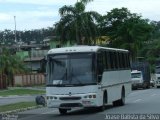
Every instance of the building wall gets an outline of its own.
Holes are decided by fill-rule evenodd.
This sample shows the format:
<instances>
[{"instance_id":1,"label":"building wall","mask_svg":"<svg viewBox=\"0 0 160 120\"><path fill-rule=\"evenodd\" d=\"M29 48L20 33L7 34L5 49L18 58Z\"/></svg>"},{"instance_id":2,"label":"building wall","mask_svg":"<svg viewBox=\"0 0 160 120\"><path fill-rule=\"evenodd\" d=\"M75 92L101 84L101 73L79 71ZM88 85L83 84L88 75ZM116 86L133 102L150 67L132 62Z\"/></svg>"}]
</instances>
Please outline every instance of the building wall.
<instances>
[{"instance_id":1,"label":"building wall","mask_svg":"<svg viewBox=\"0 0 160 120\"><path fill-rule=\"evenodd\" d=\"M23 60L24 58L29 57L29 55L28 51L17 51L16 54L18 56Z\"/></svg>"},{"instance_id":2,"label":"building wall","mask_svg":"<svg viewBox=\"0 0 160 120\"><path fill-rule=\"evenodd\" d=\"M32 71L36 71L39 70L41 66L40 61L28 61L30 62L26 62L26 66L28 69L32 69Z\"/></svg>"},{"instance_id":3,"label":"building wall","mask_svg":"<svg viewBox=\"0 0 160 120\"><path fill-rule=\"evenodd\" d=\"M41 85L45 84L45 79L44 74L18 74L20 75L15 75L14 78L14 86L30 86L37 85Z\"/></svg>"}]
</instances>

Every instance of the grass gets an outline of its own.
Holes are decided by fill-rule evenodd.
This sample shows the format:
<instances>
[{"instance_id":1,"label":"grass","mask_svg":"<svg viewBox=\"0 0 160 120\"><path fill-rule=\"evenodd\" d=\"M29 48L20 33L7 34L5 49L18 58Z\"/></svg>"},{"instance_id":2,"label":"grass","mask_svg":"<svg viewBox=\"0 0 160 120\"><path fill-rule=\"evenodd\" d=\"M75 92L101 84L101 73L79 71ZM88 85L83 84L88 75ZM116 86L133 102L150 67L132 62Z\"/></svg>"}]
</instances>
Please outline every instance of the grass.
<instances>
[{"instance_id":1,"label":"grass","mask_svg":"<svg viewBox=\"0 0 160 120\"><path fill-rule=\"evenodd\" d=\"M35 85L31 87L35 87L37 88L40 87L38 88L45 87L46 87L46 85L42 84L44 85Z\"/></svg>"},{"instance_id":2,"label":"grass","mask_svg":"<svg viewBox=\"0 0 160 120\"><path fill-rule=\"evenodd\" d=\"M37 90L25 89L21 88L23 89L17 89L5 90L1 90L0 92L0 96L4 96L3 97L11 95L30 95L41 94L45 94L45 91L43 90Z\"/></svg>"},{"instance_id":3,"label":"grass","mask_svg":"<svg viewBox=\"0 0 160 120\"><path fill-rule=\"evenodd\" d=\"M19 102L21 103L17 103L5 105L0 106L0 112L3 112L15 110L25 108L36 106L37 106L35 102Z\"/></svg>"}]
</instances>

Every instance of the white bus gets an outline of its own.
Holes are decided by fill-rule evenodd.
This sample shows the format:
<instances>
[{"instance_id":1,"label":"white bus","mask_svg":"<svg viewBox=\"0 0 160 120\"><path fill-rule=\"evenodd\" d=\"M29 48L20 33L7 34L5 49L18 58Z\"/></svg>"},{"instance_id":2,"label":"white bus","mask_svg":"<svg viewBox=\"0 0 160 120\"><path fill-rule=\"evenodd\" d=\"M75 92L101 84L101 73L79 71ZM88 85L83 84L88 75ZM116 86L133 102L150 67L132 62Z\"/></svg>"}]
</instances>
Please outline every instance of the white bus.
<instances>
[{"instance_id":1,"label":"white bus","mask_svg":"<svg viewBox=\"0 0 160 120\"><path fill-rule=\"evenodd\" d=\"M115 105L125 105L125 98L131 91L131 74L129 56L129 51L121 49L108 48L96 46L77 46L75 47L69 47L52 49L48 52L47 57L47 81L46 86L47 106L50 108L58 108L60 113L63 114L67 113L67 111L73 108L80 107L84 108L89 107L96 107L101 110L105 110L105 105L112 103Z\"/></svg>"}]
</instances>

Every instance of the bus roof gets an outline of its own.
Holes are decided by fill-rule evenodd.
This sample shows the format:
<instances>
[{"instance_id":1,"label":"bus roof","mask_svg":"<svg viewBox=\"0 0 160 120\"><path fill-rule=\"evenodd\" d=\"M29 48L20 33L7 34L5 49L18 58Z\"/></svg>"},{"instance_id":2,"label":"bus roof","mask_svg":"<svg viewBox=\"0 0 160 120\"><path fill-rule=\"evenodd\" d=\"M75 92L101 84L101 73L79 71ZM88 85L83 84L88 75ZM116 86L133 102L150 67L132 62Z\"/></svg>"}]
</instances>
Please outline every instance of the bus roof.
<instances>
[{"instance_id":1,"label":"bus roof","mask_svg":"<svg viewBox=\"0 0 160 120\"><path fill-rule=\"evenodd\" d=\"M74 46L70 47L56 48L52 49L48 51L48 54L61 53L72 53L76 52L74 53L81 52L96 52L100 49L103 49L111 51L115 51L128 52L128 50L122 49L110 48L106 47L94 46L89 46L85 45L87 46L84 45L82 46Z\"/></svg>"}]
</instances>

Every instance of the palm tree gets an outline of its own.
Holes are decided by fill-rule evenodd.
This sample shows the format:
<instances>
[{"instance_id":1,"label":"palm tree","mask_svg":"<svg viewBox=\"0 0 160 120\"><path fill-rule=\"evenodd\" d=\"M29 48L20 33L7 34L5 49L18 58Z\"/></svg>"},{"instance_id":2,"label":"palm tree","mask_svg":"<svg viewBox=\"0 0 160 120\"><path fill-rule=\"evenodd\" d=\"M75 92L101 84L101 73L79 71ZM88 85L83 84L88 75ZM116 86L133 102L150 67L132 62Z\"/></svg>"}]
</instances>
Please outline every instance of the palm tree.
<instances>
[{"instance_id":1,"label":"palm tree","mask_svg":"<svg viewBox=\"0 0 160 120\"><path fill-rule=\"evenodd\" d=\"M7 76L8 80L7 83L8 81L8 85L13 85L13 78L14 74L21 73L25 71L26 70L24 65L20 58L17 57L19 56L13 55L12 55L8 49L4 48L2 48L2 53L0 55L0 74L3 74Z\"/></svg>"},{"instance_id":2,"label":"palm tree","mask_svg":"<svg viewBox=\"0 0 160 120\"><path fill-rule=\"evenodd\" d=\"M98 32L97 29L96 21L100 18L100 14L97 14L99 13L93 11L85 12L85 6L86 6L88 2L92 1L94 0L79 0L81 1L77 1L74 6L66 6L66 5L59 9L59 11L61 18L59 22L55 24L56 29L58 34L60 34L62 41L62 42L66 41L71 40L71 43L73 40L77 40L75 42L78 44L91 44L91 40L94 40L96 37Z\"/></svg>"}]
</instances>

